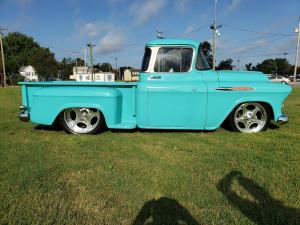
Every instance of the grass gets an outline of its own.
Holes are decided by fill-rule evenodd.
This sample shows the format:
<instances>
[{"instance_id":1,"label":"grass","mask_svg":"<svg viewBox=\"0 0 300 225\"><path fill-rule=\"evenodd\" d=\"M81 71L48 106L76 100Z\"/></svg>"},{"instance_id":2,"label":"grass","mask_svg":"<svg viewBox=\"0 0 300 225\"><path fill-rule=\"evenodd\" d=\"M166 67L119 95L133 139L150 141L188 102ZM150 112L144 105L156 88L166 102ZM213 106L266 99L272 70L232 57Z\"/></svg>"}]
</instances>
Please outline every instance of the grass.
<instances>
[{"instance_id":1,"label":"grass","mask_svg":"<svg viewBox=\"0 0 300 225\"><path fill-rule=\"evenodd\" d=\"M130 225L149 224L155 225L162 224L300 224L300 156L299 152L300 146L300 89L295 89L285 104L285 111L290 117L290 123L277 129L270 129L265 132L251 135L230 132L222 129L212 132L158 132L146 131L124 132L108 131L99 135L89 136L66 135L63 131L40 129L33 124L20 122L17 117L20 100L20 88L15 88L0 89L0 224L126 224Z\"/></svg>"}]
</instances>

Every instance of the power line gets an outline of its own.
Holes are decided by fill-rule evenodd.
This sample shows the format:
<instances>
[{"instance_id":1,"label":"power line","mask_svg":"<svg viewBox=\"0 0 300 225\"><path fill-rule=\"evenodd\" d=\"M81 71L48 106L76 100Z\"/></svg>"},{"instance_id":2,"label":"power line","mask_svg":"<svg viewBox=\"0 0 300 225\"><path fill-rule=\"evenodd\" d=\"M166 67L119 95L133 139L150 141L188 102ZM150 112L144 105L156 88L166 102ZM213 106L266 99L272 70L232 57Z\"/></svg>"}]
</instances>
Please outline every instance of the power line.
<instances>
[{"instance_id":1,"label":"power line","mask_svg":"<svg viewBox=\"0 0 300 225\"><path fill-rule=\"evenodd\" d=\"M261 34L266 35L285 36L289 36L293 33L286 34L274 33L269 32L265 32L257 31L241 27L234 26L228 25L224 25L222 26L227 27L229 28L238 30L247 32Z\"/></svg>"},{"instance_id":2,"label":"power line","mask_svg":"<svg viewBox=\"0 0 300 225\"><path fill-rule=\"evenodd\" d=\"M265 40L269 42L265 44L270 44L272 42L283 39L292 37L294 36L288 36L286 37L281 37L277 38L279 37L270 40L262 39L260 40ZM228 50L232 50L241 48L245 47L244 45L242 46L236 46L225 48L217 49L220 51ZM254 46L254 48L257 48L262 46ZM255 42L252 43L255 44Z\"/></svg>"},{"instance_id":3,"label":"power line","mask_svg":"<svg viewBox=\"0 0 300 225\"><path fill-rule=\"evenodd\" d=\"M290 54L296 51L291 51L287 52L273 53L268 53L260 55L251 55L239 57L238 58L242 59L240 58L245 58L260 57L269 56L284 55Z\"/></svg>"}]
</instances>

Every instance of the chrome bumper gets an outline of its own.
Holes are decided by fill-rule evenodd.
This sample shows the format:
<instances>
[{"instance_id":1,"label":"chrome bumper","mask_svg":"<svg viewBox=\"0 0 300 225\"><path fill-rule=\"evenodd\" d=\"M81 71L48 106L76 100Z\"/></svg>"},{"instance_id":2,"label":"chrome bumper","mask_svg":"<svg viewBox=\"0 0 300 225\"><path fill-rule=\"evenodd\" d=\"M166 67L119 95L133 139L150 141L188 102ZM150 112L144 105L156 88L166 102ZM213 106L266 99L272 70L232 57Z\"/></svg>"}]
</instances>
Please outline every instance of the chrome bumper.
<instances>
[{"instance_id":1,"label":"chrome bumper","mask_svg":"<svg viewBox=\"0 0 300 225\"><path fill-rule=\"evenodd\" d=\"M29 120L29 115L26 113L22 111L22 112L19 113L19 119L24 122L28 122Z\"/></svg>"},{"instance_id":2,"label":"chrome bumper","mask_svg":"<svg viewBox=\"0 0 300 225\"><path fill-rule=\"evenodd\" d=\"M278 118L278 122L277 120L278 124L284 124L288 123L288 116L284 114L283 114Z\"/></svg>"},{"instance_id":3,"label":"chrome bumper","mask_svg":"<svg viewBox=\"0 0 300 225\"><path fill-rule=\"evenodd\" d=\"M25 106L21 105L20 104L19 109L22 110L19 114L19 119L24 122L28 122L29 120L29 116L27 112L26 114L26 110L27 110L29 109Z\"/></svg>"}]
</instances>

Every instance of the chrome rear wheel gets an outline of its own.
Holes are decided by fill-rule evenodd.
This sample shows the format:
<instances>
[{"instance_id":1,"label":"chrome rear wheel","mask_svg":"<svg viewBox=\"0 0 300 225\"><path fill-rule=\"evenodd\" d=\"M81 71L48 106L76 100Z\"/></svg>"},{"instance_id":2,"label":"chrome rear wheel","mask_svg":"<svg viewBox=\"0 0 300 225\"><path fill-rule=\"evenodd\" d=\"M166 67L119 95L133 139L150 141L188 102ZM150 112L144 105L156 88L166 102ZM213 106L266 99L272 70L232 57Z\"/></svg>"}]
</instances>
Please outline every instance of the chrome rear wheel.
<instances>
[{"instance_id":1,"label":"chrome rear wheel","mask_svg":"<svg viewBox=\"0 0 300 225\"><path fill-rule=\"evenodd\" d=\"M73 133L76 134L89 134L96 133L103 124L104 120L101 113L98 109L92 108L69 108L64 110L61 116L61 122L67 132Z\"/></svg>"},{"instance_id":2,"label":"chrome rear wheel","mask_svg":"<svg viewBox=\"0 0 300 225\"><path fill-rule=\"evenodd\" d=\"M252 102L247 102L249 103L244 103L238 106L234 111L232 115L231 122L234 129L241 132L246 133L254 133L259 132L265 129L268 125L269 121L269 117L268 112L266 108L263 104Z\"/></svg>"}]
</instances>

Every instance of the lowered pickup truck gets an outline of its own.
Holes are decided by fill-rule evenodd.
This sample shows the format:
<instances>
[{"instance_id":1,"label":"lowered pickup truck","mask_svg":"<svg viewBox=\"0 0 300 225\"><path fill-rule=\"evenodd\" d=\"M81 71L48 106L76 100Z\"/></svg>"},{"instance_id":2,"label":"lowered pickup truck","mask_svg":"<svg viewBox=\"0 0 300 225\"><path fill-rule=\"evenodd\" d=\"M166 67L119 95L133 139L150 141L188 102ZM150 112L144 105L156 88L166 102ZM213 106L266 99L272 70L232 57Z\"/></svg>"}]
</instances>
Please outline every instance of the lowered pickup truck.
<instances>
[{"instance_id":1,"label":"lowered pickup truck","mask_svg":"<svg viewBox=\"0 0 300 225\"><path fill-rule=\"evenodd\" d=\"M145 47L145 52L142 64L142 70L139 83L113 82L108 83L98 82L75 82L71 81L49 82L21 82L22 90L22 99L21 112L19 116L22 121L31 121L36 124L51 125L57 120L67 132L77 134L92 134L103 130L106 126L111 129L132 129L136 128L157 129L216 130L225 120L233 130L248 133L258 132L266 129L271 121L285 124L289 118L281 112L282 104L292 89L289 85L270 82L267 76L259 72L229 71L214 71L210 69L204 56L199 42L190 40L174 39L158 39L149 42Z\"/></svg>"}]
</instances>

